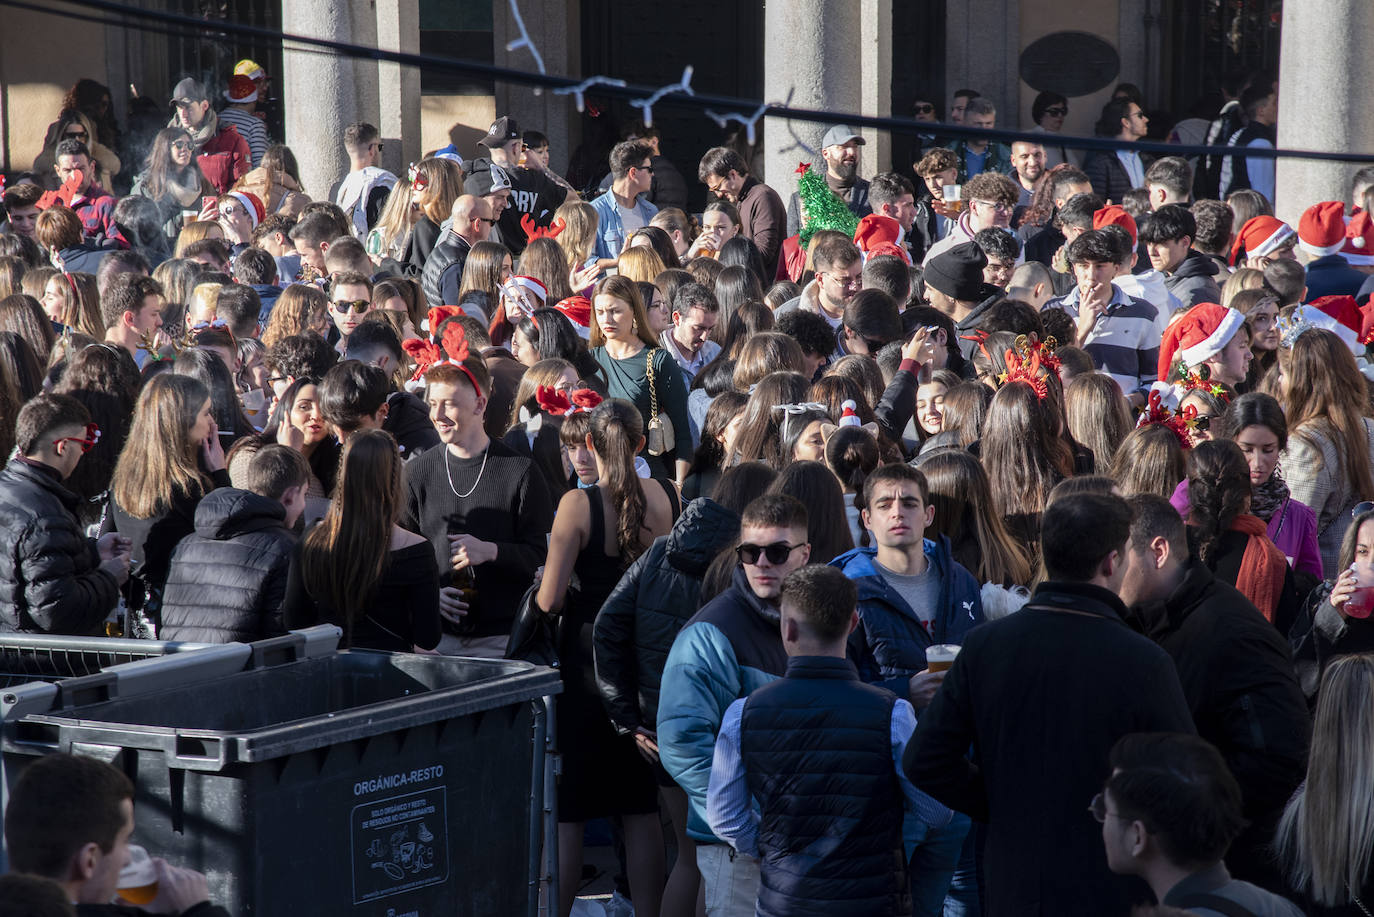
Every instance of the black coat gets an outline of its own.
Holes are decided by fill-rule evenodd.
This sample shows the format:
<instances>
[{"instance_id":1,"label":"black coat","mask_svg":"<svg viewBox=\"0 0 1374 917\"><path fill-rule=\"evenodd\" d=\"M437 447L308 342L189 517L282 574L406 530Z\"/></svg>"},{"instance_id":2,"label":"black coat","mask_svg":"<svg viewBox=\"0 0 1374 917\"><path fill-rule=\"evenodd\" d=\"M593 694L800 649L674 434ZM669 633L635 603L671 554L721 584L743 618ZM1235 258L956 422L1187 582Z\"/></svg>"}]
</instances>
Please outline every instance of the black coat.
<instances>
[{"instance_id":1,"label":"black coat","mask_svg":"<svg viewBox=\"0 0 1374 917\"><path fill-rule=\"evenodd\" d=\"M279 502L238 488L222 488L203 497L195 513L195 532L184 539L173 554L163 597L161 639L211 643L257 640L284 633L280 611L296 537L285 527L285 510Z\"/></svg>"},{"instance_id":2,"label":"black coat","mask_svg":"<svg viewBox=\"0 0 1374 917\"><path fill-rule=\"evenodd\" d=\"M1088 177L1094 192L1107 201L1120 205L1124 199L1125 194L1134 189L1130 177L1115 151L1098 151L1089 154L1085 161L1083 170ZM1151 160L1147 155L1141 155L1143 168L1148 168Z\"/></svg>"},{"instance_id":3,"label":"black coat","mask_svg":"<svg viewBox=\"0 0 1374 917\"><path fill-rule=\"evenodd\" d=\"M80 497L63 487L55 471L15 458L0 473L0 537L5 547L0 557L0 632L14 632L93 635L118 600L118 585L114 577L98 568L101 562L94 541L83 534L75 514Z\"/></svg>"},{"instance_id":4,"label":"black coat","mask_svg":"<svg viewBox=\"0 0 1374 917\"><path fill-rule=\"evenodd\" d=\"M1353 654L1374 652L1374 618L1358 619L1345 617L1329 603L1331 584L1324 582L1317 585L1308 596L1303 609L1289 633L1299 681L1310 706L1315 707L1320 681L1327 667L1338 658Z\"/></svg>"},{"instance_id":5,"label":"black coat","mask_svg":"<svg viewBox=\"0 0 1374 917\"><path fill-rule=\"evenodd\" d=\"M459 286L467 257L471 250L471 245L467 240L449 230L435 246L424 266L421 278L421 286L428 303L433 306L457 304Z\"/></svg>"},{"instance_id":6,"label":"black coat","mask_svg":"<svg viewBox=\"0 0 1374 917\"><path fill-rule=\"evenodd\" d=\"M642 726L652 730L656 727L661 678L668 654L679 631L701 606L701 582L714 556L738 535L740 517L706 497L689 503L668 535L657 538L651 547L631 565L604 604L595 621L593 635L597 683L613 724L624 733Z\"/></svg>"},{"instance_id":7,"label":"black coat","mask_svg":"<svg viewBox=\"0 0 1374 917\"><path fill-rule=\"evenodd\" d=\"M391 434L397 441L404 459L409 460L440 444L439 436L430 420L427 407L415 394L401 390L388 396L388 414L382 426L383 430Z\"/></svg>"},{"instance_id":8,"label":"black coat","mask_svg":"<svg viewBox=\"0 0 1374 917\"><path fill-rule=\"evenodd\" d=\"M1126 609L1113 593L1091 584L1052 582L1042 584L1022 611L970 630L943 684L919 722L902 764L915 785L946 805L988 824L985 865L986 917L1092 917L1126 913L1139 886L1108 871L1100 827L1085 810L1110 773L1108 755L1116 740L1129 733L1159 731L1194 733L1194 726L1172 661L1162 649L1129 629L1122 619Z\"/></svg>"},{"instance_id":9,"label":"black coat","mask_svg":"<svg viewBox=\"0 0 1374 917\"><path fill-rule=\"evenodd\" d=\"M1165 600L1131 607L1126 620L1132 627L1160 645L1174 661L1185 696L1200 736L1218 748L1242 790L1245 816L1252 826L1233 846L1229 860L1232 870L1247 878L1254 874L1256 849L1271 839L1281 811L1305 774L1311 723L1286 640L1243 595L1194 559L1176 590Z\"/></svg>"}]
</instances>

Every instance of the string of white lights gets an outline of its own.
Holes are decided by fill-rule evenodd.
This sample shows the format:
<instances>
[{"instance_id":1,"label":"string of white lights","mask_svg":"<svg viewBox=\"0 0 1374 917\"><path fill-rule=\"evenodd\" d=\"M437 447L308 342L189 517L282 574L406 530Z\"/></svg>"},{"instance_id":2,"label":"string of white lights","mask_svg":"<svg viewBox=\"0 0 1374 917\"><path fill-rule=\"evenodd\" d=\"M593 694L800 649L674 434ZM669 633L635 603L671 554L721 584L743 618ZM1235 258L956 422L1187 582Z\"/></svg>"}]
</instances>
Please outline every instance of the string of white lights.
<instances>
[{"instance_id":1,"label":"string of white lights","mask_svg":"<svg viewBox=\"0 0 1374 917\"><path fill-rule=\"evenodd\" d=\"M682 93L689 96L694 95L690 83L694 70L691 64L684 67L682 79L677 83L662 87L647 98L642 100L635 100L628 102L631 106L641 109L644 113L643 122L646 127L652 127L652 107L665 96L674 93Z\"/></svg>"}]
</instances>

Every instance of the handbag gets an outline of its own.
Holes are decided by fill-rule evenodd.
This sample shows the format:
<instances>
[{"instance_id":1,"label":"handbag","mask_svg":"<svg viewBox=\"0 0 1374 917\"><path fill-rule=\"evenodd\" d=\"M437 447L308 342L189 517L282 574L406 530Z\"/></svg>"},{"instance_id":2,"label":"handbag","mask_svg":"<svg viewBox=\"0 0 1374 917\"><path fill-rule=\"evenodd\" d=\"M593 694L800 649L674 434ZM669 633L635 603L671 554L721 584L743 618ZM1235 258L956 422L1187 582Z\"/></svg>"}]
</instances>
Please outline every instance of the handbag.
<instances>
[{"instance_id":1,"label":"handbag","mask_svg":"<svg viewBox=\"0 0 1374 917\"><path fill-rule=\"evenodd\" d=\"M658 456L672 450L675 444L675 433L671 417L666 413L660 413L657 399L655 375L652 364L653 354L658 348L650 348L646 353L646 375L651 401L650 418L646 427L647 444L646 451L653 456Z\"/></svg>"},{"instance_id":2,"label":"handbag","mask_svg":"<svg viewBox=\"0 0 1374 917\"><path fill-rule=\"evenodd\" d=\"M506 658L557 668L560 663L558 649L561 631L562 617L558 614L547 613L538 607L535 600L539 586L538 580L526 590L519 603L504 656Z\"/></svg>"}]
</instances>

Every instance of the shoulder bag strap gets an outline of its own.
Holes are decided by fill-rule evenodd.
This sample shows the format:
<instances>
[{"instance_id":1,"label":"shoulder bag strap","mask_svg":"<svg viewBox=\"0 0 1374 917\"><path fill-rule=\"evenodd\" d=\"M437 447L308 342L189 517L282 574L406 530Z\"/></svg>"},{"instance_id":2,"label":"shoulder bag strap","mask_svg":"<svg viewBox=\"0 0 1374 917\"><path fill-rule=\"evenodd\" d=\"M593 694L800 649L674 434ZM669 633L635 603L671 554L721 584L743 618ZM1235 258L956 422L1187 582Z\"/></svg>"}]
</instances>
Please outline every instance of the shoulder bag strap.
<instances>
[{"instance_id":1,"label":"shoulder bag strap","mask_svg":"<svg viewBox=\"0 0 1374 917\"><path fill-rule=\"evenodd\" d=\"M648 383L649 391L651 399L650 421L656 421L658 417L659 413L656 391L656 384L655 375L653 367L653 353L656 348L646 348L646 379Z\"/></svg>"}]
</instances>

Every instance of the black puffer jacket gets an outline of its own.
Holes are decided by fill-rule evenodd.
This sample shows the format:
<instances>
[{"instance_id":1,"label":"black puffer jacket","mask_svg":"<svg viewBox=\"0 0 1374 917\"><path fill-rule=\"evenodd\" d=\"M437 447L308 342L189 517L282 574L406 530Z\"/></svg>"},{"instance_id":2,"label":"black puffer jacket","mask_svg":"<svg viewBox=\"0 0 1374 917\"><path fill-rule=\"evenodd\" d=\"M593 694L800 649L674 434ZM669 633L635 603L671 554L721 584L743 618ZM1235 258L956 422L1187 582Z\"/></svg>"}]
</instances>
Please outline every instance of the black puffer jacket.
<instances>
[{"instance_id":1,"label":"black puffer jacket","mask_svg":"<svg viewBox=\"0 0 1374 917\"><path fill-rule=\"evenodd\" d=\"M161 639L213 643L258 640L285 632L280 613L296 538L285 526L285 510L279 502L238 488L221 488L205 496L195 510L195 532L184 539L173 554L163 597Z\"/></svg>"},{"instance_id":2,"label":"black puffer jacket","mask_svg":"<svg viewBox=\"0 0 1374 917\"><path fill-rule=\"evenodd\" d=\"M100 559L94 541L84 536L74 512L80 498L62 486L56 472L15 458L0 473L0 535L4 546L0 558L0 632L46 633L76 635L94 635L118 598L118 586L113 576L99 569Z\"/></svg>"},{"instance_id":3,"label":"black puffer jacket","mask_svg":"<svg viewBox=\"0 0 1374 917\"><path fill-rule=\"evenodd\" d=\"M657 538L651 547L630 566L596 617L593 634L597 684L613 724L624 734L641 727L655 729L661 680L668 654L679 631L700 607L701 580L715 555L734 540L739 530L739 516L705 497L688 504L668 535Z\"/></svg>"}]
</instances>

